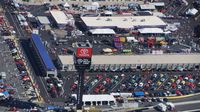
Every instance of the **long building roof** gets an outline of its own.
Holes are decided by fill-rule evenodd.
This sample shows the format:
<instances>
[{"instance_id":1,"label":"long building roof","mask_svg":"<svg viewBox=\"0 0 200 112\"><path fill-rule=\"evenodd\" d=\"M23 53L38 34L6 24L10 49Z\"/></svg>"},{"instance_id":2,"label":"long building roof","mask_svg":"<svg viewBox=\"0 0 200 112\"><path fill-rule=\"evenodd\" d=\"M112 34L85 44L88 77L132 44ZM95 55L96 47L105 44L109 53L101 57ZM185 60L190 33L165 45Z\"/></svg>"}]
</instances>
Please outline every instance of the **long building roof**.
<instances>
[{"instance_id":1,"label":"long building roof","mask_svg":"<svg viewBox=\"0 0 200 112\"><path fill-rule=\"evenodd\" d=\"M127 29L141 26L145 27L152 26L156 27L159 26L166 26L166 23L158 17L154 16L113 16L109 17L81 17L81 18L86 25L86 26L91 27L114 27L123 28Z\"/></svg>"},{"instance_id":2,"label":"long building roof","mask_svg":"<svg viewBox=\"0 0 200 112\"><path fill-rule=\"evenodd\" d=\"M200 64L200 54L165 54L161 55L109 55L93 55L92 58L92 64L127 64L188 64L193 63ZM74 64L73 60L73 56L69 55L59 55L60 60L63 65Z\"/></svg>"},{"instance_id":3,"label":"long building roof","mask_svg":"<svg viewBox=\"0 0 200 112\"><path fill-rule=\"evenodd\" d=\"M45 48L39 36L40 35L34 34L32 34L32 40L35 46L38 53L39 53L40 57L44 64L46 68L46 69L51 70L55 70L56 69L52 61Z\"/></svg>"},{"instance_id":4,"label":"long building roof","mask_svg":"<svg viewBox=\"0 0 200 112\"><path fill-rule=\"evenodd\" d=\"M51 14L57 23L58 24L67 24L69 21L68 17L66 15L63 11L55 10L53 10L49 12L51 13Z\"/></svg>"}]
</instances>

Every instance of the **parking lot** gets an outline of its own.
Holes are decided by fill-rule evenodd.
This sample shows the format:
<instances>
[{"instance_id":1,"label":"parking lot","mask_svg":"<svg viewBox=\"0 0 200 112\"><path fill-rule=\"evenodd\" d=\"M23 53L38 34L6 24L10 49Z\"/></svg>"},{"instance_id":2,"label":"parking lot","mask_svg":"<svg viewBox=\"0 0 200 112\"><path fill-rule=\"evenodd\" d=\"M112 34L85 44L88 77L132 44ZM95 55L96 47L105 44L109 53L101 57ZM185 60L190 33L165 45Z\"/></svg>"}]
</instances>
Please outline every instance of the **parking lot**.
<instances>
[{"instance_id":1,"label":"parking lot","mask_svg":"<svg viewBox=\"0 0 200 112\"><path fill-rule=\"evenodd\" d=\"M123 31L118 31L116 35L108 36L103 35L97 36L89 34L79 23L83 23L77 15L73 15L78 24L76 24L71 36L67 35L67 31L60 30L53 25L55 24L50 15L45 5L37 6L25 6L24 9L19 9L23 12L16 13L8 5L7 15L11 14L9 20L13 19L12 23L16 25L16 33L24 44L24 47L28 57L32 57L27 39L29 38L28 31L22 26L21 26L17 16L19 14L23 15L31 28L34 27L30 23L29 17L22 11L29 11L35 16L47 16L52 24L50 26L52 30L46 30L39 28L40 35L56 66L57 55L69 55L74 53L74 42L87 41L93 44L93 54L112 55L148 54L155 50L162 50L166 53L199 53L200 50L192 48L190 52L186 51L193 45L190 42L194 39L192 34L195 23L193 19L184 17L180 18L175 12L183 13L185 6L180 4L180 7L172 7L167 5L167 10L166 15L172 15L177 17L171 18L161 18L166 22L171 24L180 23L181 26L177 25L178 30L173 32L170 35L164 36L164 40L159 41L153 40L155 42L153 46L152 45L148 46L148 40L143 40L142 39L158 35L140 35L136 32L124 32L120 34ZM141 70L133 71L125 70L122 72L114 71L116 72L106 72L97 70L86 72L85 75L84 94L109 94L114 92L117 93L131 93L139 91L146 92L145 96L149 97L178 96L199 92L200 88L200 78L199 71L186 71L188 70L180 71L139 71ZM34 59L29 58L32 66L35 70L33 76L39 89L40 89L41 94L46 102L57 105L62 105L69 100L69 95L77 93L78 79L77 73L73 72L59 72L59 78L46 78L38 76L39 71L37 69L39 66L35 64ZM12 49L10 49L9 54L1 53L2 57L10 58L8 56L12 51L15 64L10 63L7 58L2 64L6 63L3 69L4 72L7 68L13 68L13 71L9 69L6 73L9 74L8 79L15 78L15 80L5 80L12 83L16 89L17 87L15 96L23 99L28 100L35 97L35 93L31 90L33 89L30 83L30 80L18 53L17 49L15 49L12 40L7 40L8 44ZM150 98L152 99L133 100L137 102L162 102L165 100ZM124 49L117 49L114 45L115 41L122 43ZM134 37L139 42L129 42L127 38L128 36ZM57 40L53 39L57 36ZM117 13L117 10L112 12ZM7 52L6 50L2 52ZM117 14L118 17L120 14Z\"/></svg>"},{"instance_id":2,"label":"parking lot","mask_svg":"<svg viewBox=\"0 0 200 112\"><path fill-rule=\"evenodd\" d=\"M129 73L86 73L85 78L85 85L84 89L85 93L90 94L103 94L115 92L127 92L131 93L137 91L141 91L148 92L147 96L155 97L170 96L178 95L177 96L195 93L200 91L200 87L199 78L199 73L197 72L187 72L183 73L179 72L171 72L173 73L167 72L159 73L153 72L149 74L145 73L142 73L138 71L139 72ZM70 85L70 91L68 92L75 93L76 93L77 89L78 83L77 79L73 79L75 80Z\"/></svg>"}]
</instances>

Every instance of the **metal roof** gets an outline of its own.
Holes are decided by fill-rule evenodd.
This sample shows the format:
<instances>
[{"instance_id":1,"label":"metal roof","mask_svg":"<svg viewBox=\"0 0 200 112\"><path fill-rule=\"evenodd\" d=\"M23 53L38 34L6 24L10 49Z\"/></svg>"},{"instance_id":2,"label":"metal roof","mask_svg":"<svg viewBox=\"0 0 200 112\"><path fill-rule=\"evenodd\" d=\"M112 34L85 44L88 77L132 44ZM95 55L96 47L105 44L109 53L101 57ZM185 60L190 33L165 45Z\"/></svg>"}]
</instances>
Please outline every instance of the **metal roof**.
<instances>
[{"instance_id":1,"label":"metal roof","mask_svg":"<svg viewBox=\"0 0 200 112\"><path fill-rule=\"evenodd\" d=\"M50 23L49 19L45 16L37 16L38 19L41 24L50 24Z\"/></svg>"},{"instance_id":2,"label":"metal roof","mask_svg":"<svg viewBox=\"0 0 200 112\"><path fill-rule=\"evenodd\" d=\"M48 54L48 53L45 48L45 47L42 42L39 36L40 35L34 34L32 34L32 39L36 48L36 49L38 52L40 56L40 57L42 60L47 70L55 70L56 69L49 55Z\"/></svg>"},{"instance_id":3,"label":"metal roof","mask_svg":"<svg viewBox=\"0 0 200 112\"><path fill-rule=\"evenodd\" d=\"M200 57L199 59L200 54L169 54L157 55L147 54L145 55L93 55L92 58L92 64L96 65L97 64L138 64L153 64L152 66L156 66L154 64L188 64L195 64L193 63L199 64L200 62ZM69 55L59 55L60 60L63 65L74 64L73 60L73 56ZM158 65L160 66L162 65Z\"/></svg>"}]
</instances>

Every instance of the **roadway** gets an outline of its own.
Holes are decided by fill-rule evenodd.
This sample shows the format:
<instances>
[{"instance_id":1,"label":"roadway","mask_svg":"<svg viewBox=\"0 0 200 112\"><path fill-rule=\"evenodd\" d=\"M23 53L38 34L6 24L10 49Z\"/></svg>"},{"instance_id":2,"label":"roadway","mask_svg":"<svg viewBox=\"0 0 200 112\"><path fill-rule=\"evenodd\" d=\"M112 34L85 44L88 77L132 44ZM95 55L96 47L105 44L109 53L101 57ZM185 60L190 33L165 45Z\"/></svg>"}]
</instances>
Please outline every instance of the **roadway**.
<instances>
[{"instance_id":1,"label":"roadway","mask_svg":"<svg viewBox=\"0 0 200 112\"><path fill-rule=\"evenodd\" d=\"M171 103L172 101L175 106L175 110L179 112L179 111L182 112L182 111L189 112L188 110L193 111L191 110L199 110L200 108L199 104L200 106L200 95L195 95L197 96L187 97L189 98L178 99L170 100ZM151 105L150 109L146 110L143 111L145 112L155 112L155 111ZM196 111L198 112L200 111Z\"/></svg>"},{"instance_id":2,"label":"roadway","mask_svg":"<svg viewBox=\"0 0 200 112\"><path fill-rule=\"evenodd\" d=\"M2 1L0 2L3 7L4 7L5 15L8 21L13 27L16 32L16 36L19 40L21 43L21 45L20 45L26 53L26 57L30 57L31 54L32 56L32 54L29 49L27 49L29 46L28 39L30 36L30 34L29 34L24 30L23 29L20 25L20 24L16 16L17 15L15 15L12 13L15 9L11 6L6 6ZM32 78L36 80L35 81L38 85L42 85L44 84L40 83L42 81L38 81L42 79L40 77L36 77L36 74L37 70L36 72L32 70L32 67L30 66L31 67L31 71L29 72L33 73L31 75L35 78ZM39 87L42 97L43 95L43 97L47 95L47 93L43 90L47 89L43 86L39 86L40 88ZM29 63L31 62L28 61L28 65L33 65ZM45 100L46 101L48 98Z\"/></svg>"},{"instance_id":3,"label":"roadway","mask_svg":"<svg viewBox=\"0 0 200 112\"><path fill-rule=\"evenodd\" d=\"M39 66L36 63L31 50L30 47L29 37L30 39L31 35L26 32L22 27L19 22L15 14L11 13L15 10L12 6L5 6L5 4L1 1L2 6L5 7L5 15L10 24L11 24L16 32L16 36L19 40L21 44L22 50L24 51L28 61L28 65L32 65L28 67L32 68L31 69L31 71L30 71L33 78L37 85L39 85L39 88L40 94L44 100L46 102L52 104L60 105L64 105L64 104L65 99L63 95L63 97L55 98L51 98L48 92L47 93L46 82L43 76L42 78L40 75L41 74ZM66 81L64 81L64 84L67 85Z\"/></svg>"}]
</instances>

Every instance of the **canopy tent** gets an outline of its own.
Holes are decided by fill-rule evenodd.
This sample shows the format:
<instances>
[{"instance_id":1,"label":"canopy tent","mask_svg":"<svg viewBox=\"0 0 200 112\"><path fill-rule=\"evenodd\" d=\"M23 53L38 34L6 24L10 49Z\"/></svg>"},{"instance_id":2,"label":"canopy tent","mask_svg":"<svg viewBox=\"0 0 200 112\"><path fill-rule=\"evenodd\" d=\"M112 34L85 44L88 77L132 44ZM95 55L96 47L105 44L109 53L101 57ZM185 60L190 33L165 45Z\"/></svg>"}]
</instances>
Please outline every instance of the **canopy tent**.
<instances>
[{"instance_id":1,"label":"canopy tent","mask_svg":"<svg viewBox=\"0 0 200 112\"><path fill-rule=\"evenodd\" d=\"M98 8L100 7L98 6L100 6L98 2L92 2L92 5Z\"/></svg>"},{"instance_id":2,"label":"canopy tent","mask_svg":"<svg viewBox=\"0 0 200 112\"><path fill-rule=\"evenodd\" d=\"M151 4L142 4L141 6L140 4L140 9L143 10L155 10L155 8L156 10L155 5Z\"/></svg>"},{"instance_id":3,"label":"canopy tent","mask_svg":"<svg viewBox=\"0 0 200 112\"><path fill-rule=\"evenodd\" d=\"M112 53L112 49L108 48L106 48L102 50L104 51L102 52L108 53Z\"/></svg>"},{"instance_id":4,"label":"canopy tent","mask_svg":"<svg viewBox=\"0 0 200 112\"><path fill-rule=\"evenodd\" d=\"M160 28L142 28L137 30L139 31L139 32L143 34L150 34L157 33L161 33L161 34L165 32Z\"/></svg>"},{"instance_id":5,"label":"canopy tent","mask_svg":"<svg viewBox=\"0 0 200 112\"><path fill-rule=\"evenodd\" d=\"M67 8L71 6L66 2L62 4L63 6L63 7Z\"/></svg>"},{"instance_id":6,"label":"canopy tent","mask_svg":"<svg viewBox=\"0 0 200 112\"><path fill-rule=\"evenodd\" d=\"M198 12L198 10L194 8L190 9L187 9L189 10L185 13L188 15L192 15L192 16L197 14Z\"/></svg>"},{"instance_id":7,"label":"canopy tent","mask_svg":"<svg viewBox=\"0 0 200 112\"><path fill-rule=\"evenodd\" d=\"M115 31L112 29L107 29L109 28L105 29L96 29L88 30L93 34L115 34Z\"/></svg>"},{"instance_id":8,"label":"canopy tent","mask_svg":"<svg viewBox=\"0 0 200 112\"><path fill-rule=\"evenodd\" d=\"M129 42L138 42L137 38L136 40L135 37L126 37L128 43Z\"/></svg>"},{"instance_id":9,"label":"canopy tent","mask_svg":"<svg viewBox=\"0 0 200 112\"><path fill-rule=\"evenodd\" d=\"M152 2L154 3L149 3L149 4L159 7L164 7L165 5L165 3L163 2Z\"/></svg>"},{"instance_id":10,"label":"canopy tent","mask_svg":"<svg viewBox=\"0 0 200 112\"><path fill-rule=\"evenodd\" d=\"M113 12L111 11L104 11L104 14L107 15L113 15Z\"/></svg>"},{"instance_id":11,"label":"canopy tent","mask_svg":"<svg viewBox=\"0 0 200 112\"><path fill-rule=\"evenodd\" d=\"M161 12L153 12L153 16L156 16L162 18L166 17L166 15Z\"/></svg>"}]
</instances>

